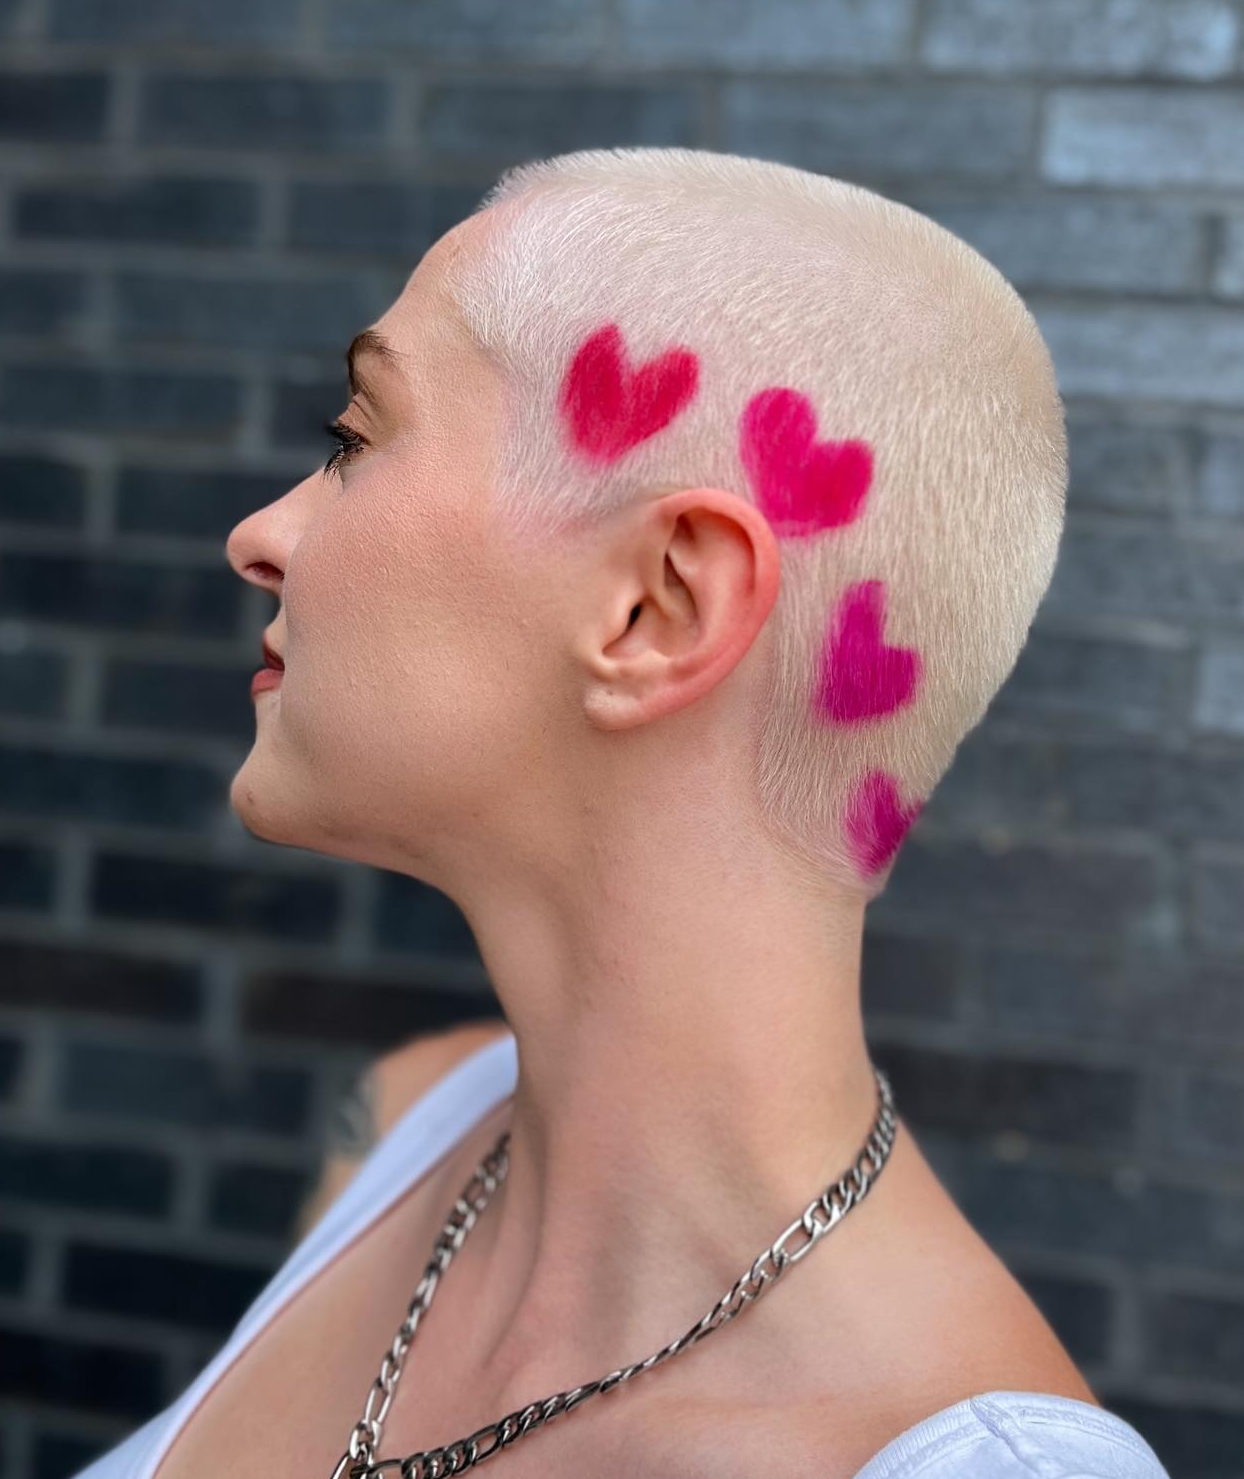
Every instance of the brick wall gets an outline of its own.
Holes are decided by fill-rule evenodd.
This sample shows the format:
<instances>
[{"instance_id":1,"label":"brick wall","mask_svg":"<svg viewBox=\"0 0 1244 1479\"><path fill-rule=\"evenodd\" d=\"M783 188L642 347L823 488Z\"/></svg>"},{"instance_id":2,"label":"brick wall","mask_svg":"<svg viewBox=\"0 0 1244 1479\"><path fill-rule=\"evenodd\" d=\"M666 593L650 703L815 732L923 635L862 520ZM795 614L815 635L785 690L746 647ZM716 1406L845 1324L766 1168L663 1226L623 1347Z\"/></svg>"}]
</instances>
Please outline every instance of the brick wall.
<instances>
[{"instance_id":1,"label":"brick wall","mask_svg":"<svg viewBox=\"0 0 1244 1479\"><path fill-rule=\"evenodd\" d=\"M421 253L513 160L598 143L681 143L762 155L855 179L928 212L983 250L1019 287L1051 342L1071 419L1072 491L1059 571L1016 671L926 810L870 923L864 975L873 1048L950 1188L1049 1315L1105 1401L1140 1426L1178 1479L1244 1476L1244 25L1232 0L477 0L0 0L0 1473L7 1479L63 1479L183 1390L281 1259L337 1094L369 1054L427 1026L489 1011L493 1003L467 928L445 898L406 879L264 844L242 831L226 795L253 731L247 679L272 602L226 569L222 542L233 524L328 454L319 422L341 408L343 345L387 306Z\"/></svg>"}]
</instances>

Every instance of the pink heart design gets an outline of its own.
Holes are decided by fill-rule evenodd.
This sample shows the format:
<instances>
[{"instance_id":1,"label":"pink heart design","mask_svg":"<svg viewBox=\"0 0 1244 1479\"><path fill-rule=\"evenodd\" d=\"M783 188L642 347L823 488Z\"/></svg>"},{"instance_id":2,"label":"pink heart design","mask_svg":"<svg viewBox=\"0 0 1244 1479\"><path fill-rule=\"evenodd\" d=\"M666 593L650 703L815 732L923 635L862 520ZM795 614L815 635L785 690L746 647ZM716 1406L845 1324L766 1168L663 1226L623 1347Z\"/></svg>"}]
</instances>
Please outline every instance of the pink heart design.
<instances>
[{"instance_id":1,"label":"pink heart design","mask_svg":"<svg viewBox=\"0 0 1244 1479\"><path fill-rule=\"evenodd\" d=\"M594 463L610 463L667 425L695 395L698 383L698 356L684 348L674 348L632 370L627 367L619 325L610 322L587 338L578 349L562 382L559 403L575 447Z\"/></svg>"},{"instance_id":2,"label":"pink heart design","mask_svg":"<svg viewBox=\"0 0 1244 1479\"><path fill-rule=\"evenodd\" d=\"M867 773L849 799L846 814L846 832L851 849L863 873L867 876L881 871L896 853L906 834L923 809L923 802L917 802L905 807L900 804L896 779L884 771L874 770Z\"/></svg>"},{"instance_id":3,"label":"pink heart design","mask_svg":"<svg viewBox=\"0 0 1244 1479\"><path fill-rule=\"evenodd\" d=\"M884 645L882 634L884 614L884 592L881 580L866 580L849 587L841 599L821 657L814 700L817 710L832 722L850 723L883 715L911 702L923 667L917 650Z\"/></svg>"},{"instance_id":4,"label":"pink heart design","mask_svg":"<svg viewBox=\"0 0 1244 1479\"><path fill-rule=\"evenodd\" d=\"M848 524L859 516L872 478L873 460L870 446L865 440L814 441L817 417L809 397L790 388L774 387L758 392L747 404L741 417L739 454L762 511L780 536L809 536L827 528Z\"/></svg>"}]
</instances>

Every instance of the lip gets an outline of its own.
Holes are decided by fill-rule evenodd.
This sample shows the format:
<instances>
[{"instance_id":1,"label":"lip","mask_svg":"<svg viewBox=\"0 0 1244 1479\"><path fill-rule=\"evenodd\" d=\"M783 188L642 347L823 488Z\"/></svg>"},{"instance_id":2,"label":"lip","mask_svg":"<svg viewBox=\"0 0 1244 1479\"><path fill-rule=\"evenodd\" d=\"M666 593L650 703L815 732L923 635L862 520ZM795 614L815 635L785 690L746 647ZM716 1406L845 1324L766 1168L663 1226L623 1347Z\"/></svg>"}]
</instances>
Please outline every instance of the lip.
<instances>
[{"instance_id":1,"label":"lip","mask_svg":"<svg viewBox=\"0 0 1244 1479\"><path fill-rule=\"evenodd\" d=\"M270 667L266 667L259 670L253 675L250 692L252 697L262 692L279 687L283 677L283 670Z\"/></svg>"}]
</instances>

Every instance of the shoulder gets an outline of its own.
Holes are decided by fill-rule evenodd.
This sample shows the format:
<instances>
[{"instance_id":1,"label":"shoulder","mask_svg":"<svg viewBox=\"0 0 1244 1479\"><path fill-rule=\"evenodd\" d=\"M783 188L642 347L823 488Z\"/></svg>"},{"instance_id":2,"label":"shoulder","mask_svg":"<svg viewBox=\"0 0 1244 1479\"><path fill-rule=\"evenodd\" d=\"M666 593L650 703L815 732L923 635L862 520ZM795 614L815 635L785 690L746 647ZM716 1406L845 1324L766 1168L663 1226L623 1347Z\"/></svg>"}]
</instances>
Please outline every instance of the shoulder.
<instances>
[{"instance_id":1,"label":"shoulder","mask_svg":"<svg viewBox=\"0 0 1244 1479\"><path fill-rule=\"evenodd\" d=\"M1001 1390L970 1397L930 1415L894 1437L854 1474L853 1479L1028 1479L1037 1472L1051 1479L1082 1479L1089 1475L1110 1475L1112 1479L1171 1479L1157 1455L1135 1427L1097 1404L1054 1393Z\"/></svg>"},{"instance_id":2,"label":"shoulder","mask_svg":"<svg viewBox=\"0 0 1244 1479\"><path fill-rule=\"evenodd\" d=\"M379 1055L360 1072L333 1108L319 1172L298 1213L294 1230L304 1237L349 1184L362 1162L412 1105L421 1098L466 1057L511 1031L503 1018L490 1017L418 1034Z\"/></svg>"},{"instance_id":3,"label":"shoulder","mask_svg":"<svg viewBox=\"0 0 1244 1479\"><path fill-rule=\"evenodd\" d=\"M504 1019L491 1017L458 1024L415 1036L382 1054L367 1067L358 1082L358 1094L367 1104L370 1117L369 1131L373 1140L382 1137L417 1099L422 1097L463 1060L495 1039L508 1035L510 1030Z\"/></svg>"}]
</instances>

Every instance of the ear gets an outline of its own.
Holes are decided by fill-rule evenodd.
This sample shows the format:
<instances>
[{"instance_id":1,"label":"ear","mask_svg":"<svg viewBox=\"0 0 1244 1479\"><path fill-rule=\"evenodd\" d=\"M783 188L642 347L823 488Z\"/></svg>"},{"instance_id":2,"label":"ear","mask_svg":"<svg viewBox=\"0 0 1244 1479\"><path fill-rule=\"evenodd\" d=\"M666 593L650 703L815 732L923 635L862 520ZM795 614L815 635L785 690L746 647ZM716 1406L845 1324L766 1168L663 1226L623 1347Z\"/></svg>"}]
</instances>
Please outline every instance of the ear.
<instances>
[{"instance_id":1,"label":"ear","mask_svg":"<svg viewBox=\"0 0 1244 1479\"><path fill-rule=\"evenodd\" d=\"M690 705L726 677L750 649L776 601L780 577L780 555L776 539L764 515L739 495L710 486L678 491L633 505L610 538L606 566L594 588L604 593L582 631L577 653L588 676L583 702L588 719L602 729L621 729L645 723Z\"/></svg>"}]
</instances>

